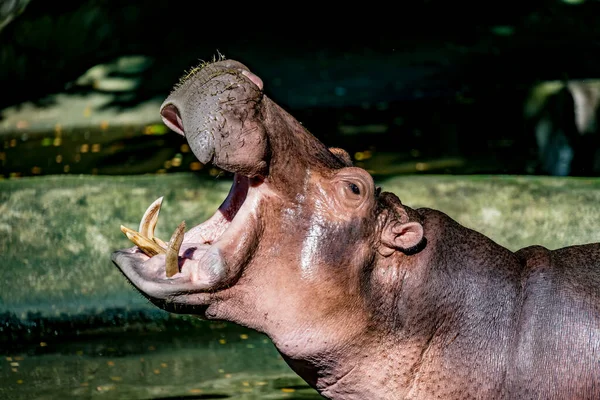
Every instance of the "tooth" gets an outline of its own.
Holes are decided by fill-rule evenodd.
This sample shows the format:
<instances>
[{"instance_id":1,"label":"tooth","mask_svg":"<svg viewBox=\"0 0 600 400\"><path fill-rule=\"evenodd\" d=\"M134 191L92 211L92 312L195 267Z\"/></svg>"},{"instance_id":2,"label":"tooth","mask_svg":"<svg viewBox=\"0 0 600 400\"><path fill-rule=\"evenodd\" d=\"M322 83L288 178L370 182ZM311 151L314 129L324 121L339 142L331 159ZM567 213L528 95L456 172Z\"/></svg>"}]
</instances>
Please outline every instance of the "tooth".
<instances>
[{"instance_id":1,"label":"tooth","mask_svg":"<svg viewBox=\"0 0 600 400\"><path fill-rule=\"evenodd\" d=\"M181 245L183 241L185 229L185 221L182 222L175 230L169 242L167 247L166 262L166 276L171 277L179 272L178 255Z\"/></svg>"},{"instance_id":2,"label":"tooth","mask_svg":"<svg viewBox=\"0 0 600 400\"><path fill-rule=\"evenodd\" d=\"M154 231L157 223L160 210L162 203L163 197L161 197L156 200L148 207L141 220L139 227L139 233L143 236L151 240L154 238Z\"/></svg>"},{"instance_id":3,"label":"tooth","mask_svg":"<svg viewBox=\"0 0 600 400\"><path fill-rule=\"evenodd\" d=\"M153 241L143 236L139 233L131 229L121 225L121 231L136 245L147 255L151 257L156 255L165 253L165 249L161 247Z\"/></svg>"}]
</instances>

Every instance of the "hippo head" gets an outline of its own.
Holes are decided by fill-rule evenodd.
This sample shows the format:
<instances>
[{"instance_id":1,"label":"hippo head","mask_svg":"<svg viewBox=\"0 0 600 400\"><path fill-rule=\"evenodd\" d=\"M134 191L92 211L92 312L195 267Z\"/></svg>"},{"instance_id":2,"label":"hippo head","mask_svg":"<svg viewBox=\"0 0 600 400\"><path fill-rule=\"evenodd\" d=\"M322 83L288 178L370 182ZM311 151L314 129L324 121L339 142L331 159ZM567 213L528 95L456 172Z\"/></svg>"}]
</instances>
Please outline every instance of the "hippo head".
<instances>
[{"instance_id":1,"label":"hippo head","mask_svg":"<svg viewBox=\"0 0 600 400\"><path fill-rule=\"evenodd\" d=\"M232 321L268 334L288 360L305 360L316 354L333 354L374 325L378 308L371 303L383 301L375 295L379 290L382 271L388 269L393 258L409 258L421 250L425 242L419 214L403 205L395 195L379 191L368 171L353 166L349 155L341 149L326 147L298 122L263 93L263 82L244 65L230 60L220 60L195 69L183 79L161 106L161 116L169 128L186 137L193 152L202 163L211 163L234 174L232 189L212 218L184 232L181 226L167 244L153 237L158 203L150 207L143 220L139 232L129 231L127 236L136 237L138 246L114 252L111 258L133 285L156 305L171 312L199 315L203 318Z\"/></svg>"}]
</instances>

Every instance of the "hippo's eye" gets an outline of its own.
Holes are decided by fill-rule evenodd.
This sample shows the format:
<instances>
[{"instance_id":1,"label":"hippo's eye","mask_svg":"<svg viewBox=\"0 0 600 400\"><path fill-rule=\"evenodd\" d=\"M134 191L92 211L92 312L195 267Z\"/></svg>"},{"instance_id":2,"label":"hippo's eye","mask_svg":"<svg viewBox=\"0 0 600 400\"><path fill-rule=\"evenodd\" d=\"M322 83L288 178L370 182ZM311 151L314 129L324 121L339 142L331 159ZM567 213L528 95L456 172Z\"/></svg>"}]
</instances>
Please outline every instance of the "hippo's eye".
<instances>
[{"instance_id":1,"label":"hippo's eye","mask_svg":"<svg viewBox=\"0 0 600 400\"><path fill-rule=\"evenodd\" d=\"M363 197L363 194L368 193L364 184L361 180L357 180L353 179L352 181L346 180L339 188L343 190L344 196L347 200L352 202L357 201L362 201Z\"/></svg>"},{"instance_id":2,"label":"hippo's eye","mask_svg":"<svg viewBox=\"0 0 600 400\"><path fill-rule=\"evenodd\" d=\"M333 202L332 206L336 211L344 210L349 215L355 215L364 211L366 207L373 204L374 200L373 194L375 190L372 177L364 170L356 167L346 167L339 170L333 178L334 183L332 197Z\"/></svg>"}]
</instances>

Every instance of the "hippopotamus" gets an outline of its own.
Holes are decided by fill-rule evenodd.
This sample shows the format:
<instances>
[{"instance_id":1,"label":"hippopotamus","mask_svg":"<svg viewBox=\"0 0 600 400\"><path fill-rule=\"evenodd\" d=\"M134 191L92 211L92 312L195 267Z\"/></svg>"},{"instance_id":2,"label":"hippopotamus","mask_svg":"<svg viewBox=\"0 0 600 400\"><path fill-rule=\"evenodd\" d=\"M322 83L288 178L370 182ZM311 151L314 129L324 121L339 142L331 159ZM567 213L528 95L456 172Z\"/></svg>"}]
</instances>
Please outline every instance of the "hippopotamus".
<instances>
[{"instance_id":1,"label":"hippopotamus","mask_svg":"<svg viewBox=\"0 0 600 400\"><path fill-rule=\"evenodd\" d=\"M600 244L577 245L556 250L533 246L513 252L435 209L408 207L395 194L381 190L367 171L355 166L346 151L325 146L291 115L264 94L264 81L239 61L220 59L191 70L176 86L159 109L166 126L185 137L199 161L233 173L233 182L229 194L212 217L188 230L182 222L167 243L153 236L162 198L153 203L143 215L138 232L122 226L122 230L137 245L112 253L112 260L132 284L155 305L170 312L195 315L203 319L230 321L268 335L289 366L326 399L462 399L469 398L520 399L537 398L600 399Z\"/></svg>"}]
</instances>

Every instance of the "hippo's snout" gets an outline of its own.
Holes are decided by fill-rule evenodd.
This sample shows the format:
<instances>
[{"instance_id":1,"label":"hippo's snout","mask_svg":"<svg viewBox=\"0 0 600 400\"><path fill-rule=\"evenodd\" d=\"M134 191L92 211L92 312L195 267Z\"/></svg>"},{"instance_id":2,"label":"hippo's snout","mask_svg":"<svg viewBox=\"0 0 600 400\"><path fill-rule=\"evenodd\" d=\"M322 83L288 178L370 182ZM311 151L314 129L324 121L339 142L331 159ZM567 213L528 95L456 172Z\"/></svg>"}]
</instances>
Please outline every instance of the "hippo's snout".
<instances>
[{"instance_id":1,"label":"hippo's snout","mask_svg":"<svg viewBox=\"0 0 600 400\"><path fill-rule=\"evenodd\" d=\"M264 177L267 172L267 142L263 119L263 82L244 65L235 61L227 60L201 66L190 71L162 104L160 114L165 124L174 131L186 137L192 150L201 163L211 163L227 171L239 173L251 177Z\"/></svg>"},{"instance_id":2,"label":"hippo's snout","mask_svg":"<svg viewBox=\"0 0 600 400\"><path fill-rule=\"evenodd\" d=\"M232 60L225 60L218 64L205 64L193 69L183 77L179 85L167 99L163 103L160 109L160 113L165 124L174 131L182 135L185 135L181 116L177 107L174 103L179 103L179 100L188 100L183 96L178 95L178 89L183 86L195 76L200 74L200 81L204 84L209 80L219 75L219 73L225 73L238 70L237 71L248 78L259 90L263 90L264 85L262 79L253 73L243 64ZM207 75L207 78L202 78L202 74Z\"/></svg>"}]
</instances>

